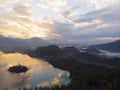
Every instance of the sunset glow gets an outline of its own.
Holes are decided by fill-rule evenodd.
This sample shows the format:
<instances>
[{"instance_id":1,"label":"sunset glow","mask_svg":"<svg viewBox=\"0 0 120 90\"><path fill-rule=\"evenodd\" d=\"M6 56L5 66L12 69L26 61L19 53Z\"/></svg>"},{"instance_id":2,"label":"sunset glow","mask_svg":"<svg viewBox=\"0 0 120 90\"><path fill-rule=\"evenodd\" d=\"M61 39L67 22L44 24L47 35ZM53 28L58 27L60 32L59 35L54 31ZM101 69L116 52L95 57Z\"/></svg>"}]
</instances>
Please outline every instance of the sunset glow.
<instances>
[{"instance_id":1,"label":"sunset glow","mask_svg":"<svg viewBox=\"0 0 120 90\"><path fill-rule=\"evenodd\" d=\"M100 41L104 41L109 40L107 39L103 39L108 37L113 39L109 39L110 40L114 40L119 39L120 35L120 29L119 31L120 25L120 20L119 15L120 17L119 9L120 5L116 3L119 3L119 0L58 0L11 0L13 1L7 0L0 0L0 34L7 37L20 38L28 38L37 37L48 40L54 39L63 40L63 42L67 41L73 43L71 42L75 42L79 43L84 40L88 40L92 42L96 42Z\"/></svg>"}]
</instances>

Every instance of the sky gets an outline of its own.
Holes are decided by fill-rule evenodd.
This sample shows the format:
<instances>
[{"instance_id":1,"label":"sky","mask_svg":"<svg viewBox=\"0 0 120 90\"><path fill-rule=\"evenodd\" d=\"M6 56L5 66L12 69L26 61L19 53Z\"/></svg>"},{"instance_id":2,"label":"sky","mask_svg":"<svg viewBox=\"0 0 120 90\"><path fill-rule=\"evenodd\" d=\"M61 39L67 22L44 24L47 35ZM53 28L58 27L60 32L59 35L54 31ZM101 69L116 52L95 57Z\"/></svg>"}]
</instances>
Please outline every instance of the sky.
<instances>
[{"instance_id":1,"label":"sky","mask_svg":"<svg viewBox=\"0 0 120 90\"><path fill-rule=\"evenodd\" d=\"M0 35L2 35L6 37L21 38L26 38L39 37L39 38L51 41L65 42L81 44L100 43L112 41L120 39L120 29L119 31L120 25L120 11L119 13L120 5L120 1L118 0L0 0Z\"/></svg>"}]
</instances>

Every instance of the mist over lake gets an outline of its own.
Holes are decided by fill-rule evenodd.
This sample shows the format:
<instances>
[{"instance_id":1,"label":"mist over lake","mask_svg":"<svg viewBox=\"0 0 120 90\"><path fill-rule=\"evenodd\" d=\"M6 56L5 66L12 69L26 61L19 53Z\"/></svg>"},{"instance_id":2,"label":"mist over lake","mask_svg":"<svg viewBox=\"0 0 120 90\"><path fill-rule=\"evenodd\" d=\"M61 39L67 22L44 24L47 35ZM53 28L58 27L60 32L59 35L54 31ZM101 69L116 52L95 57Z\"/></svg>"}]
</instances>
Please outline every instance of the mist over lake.
<instances>
[{"instance_id":1,"label":"mist over lake","mask_svg":"<svg viewBox=\"0 0 120 90\"><path fill-rule=\"evenodd\" d=\"M111 58L117 57L120 58L120 53L111 52L103 50L99 50L101 51L100 55L103 56L105 56Z\"/></svg>"}]
</instances>

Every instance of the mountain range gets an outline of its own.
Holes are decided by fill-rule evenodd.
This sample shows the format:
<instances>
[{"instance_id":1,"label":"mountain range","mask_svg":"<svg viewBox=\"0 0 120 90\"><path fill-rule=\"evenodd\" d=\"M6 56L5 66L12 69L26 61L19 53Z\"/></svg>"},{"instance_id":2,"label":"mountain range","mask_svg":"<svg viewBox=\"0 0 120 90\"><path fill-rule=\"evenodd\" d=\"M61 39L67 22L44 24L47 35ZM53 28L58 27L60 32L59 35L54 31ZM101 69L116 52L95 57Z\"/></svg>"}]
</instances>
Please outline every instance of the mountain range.
<instances>
[{"instance_id":1,"label":"mountain range","mask_svg":"<svg viewBox=\"0 0 120 90\"><path fill-rule=\"evenodd\" d=\"M92 45L88 47L90 48L94 48L108 51L113 52L120 52L120 40L118 40L113 42L102 44L96 45Z\"/></svg>"},{"instance_id":2,"label":"mountain range","mask_svg":"<svg viewBox=\"0 0 120 90\"><path fill-rule=\"evenodd\" d=\"M23 48L34 47L47 46L55 43L51 43L50 41L48 41L35 37L28 39L13 38L9 37L5 37L1 35L0 36L0 48ZM88 52L97 53L95 52L99 53L99 51L97 50L101 49L99 50L104 50L112 52L120 52L120 40L118 40L113 42L102 44L88 46L88 49L85 50ZM73 44L72 46L74 46ZM61 44L62 46L62 43Z\"/></svg>"},{"instance_id":3,"label":"mountain range","mask_svg":"<svg viewBox=\"0 0 120 90\"><path fill-rule=\"evenodd\" d=\"M36 47L48 45L49 43L46 41L36 37L28 39L12 38L6 37L5 37L1 35L0 36L0 47L29 47L27 46L32 47Z\"/></svg>"}]
</instances>

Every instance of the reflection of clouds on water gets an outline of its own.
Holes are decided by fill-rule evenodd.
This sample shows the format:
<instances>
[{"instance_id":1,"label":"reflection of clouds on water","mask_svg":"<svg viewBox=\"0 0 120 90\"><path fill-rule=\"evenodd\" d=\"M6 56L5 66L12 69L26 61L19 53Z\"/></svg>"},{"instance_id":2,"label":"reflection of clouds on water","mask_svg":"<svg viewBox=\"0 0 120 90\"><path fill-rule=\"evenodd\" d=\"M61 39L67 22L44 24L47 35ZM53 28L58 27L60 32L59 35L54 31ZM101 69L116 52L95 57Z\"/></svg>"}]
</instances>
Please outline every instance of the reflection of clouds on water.
<instances>
[{"instance_id":1,"label":"reflection of clouds on water","mask_svg":"<svg viewBox=\"0 0 120 90\"><path fill-rule=\"evenodd\" d=\"M19 62L20 64L27 65L29 67L35 66L36 64L36 67L39 63L40 62L35 59L31 58L27 55L23 55L18 53L15 54L2 54L0 57L0 63L4 64L8 64L8 66L13 65L19 64L17 63Z\"/></svg>"},{"instance_id":2,"label":"reflection of clouds on water","mask_svg":"<svg viewBox=\"0 0 120 90\"><path fill-rule=\"evenodd\" d=\"M22 76L18 76L17 80L18 81L11 86L15 88L21 87L22 88L27 87L25 88L30 88L31 84L29 82L29 77L31 76L25 75L20 75Z\"/></svg>"},{"instance_id":3,"label":"reflection of clouds on water","mask_svg":"<svg viewBox=\"0 0 120 90\"><path fill-rule=\"evenodd\" d=\"M2 67L0 70L0 89L1 90L1 88L11 88L9 87L13 88L12 87L16 88L21 87L22 88L27 87L31 87L30 86L29 83L30 84L28 79L29 79L30 76L26 74L28 73L24 74L16 75L17 74L12 74L4 69ZM29 85L29 86L28 86L28 85Z\"/></svg>"},{"instance_id":4,"label":"reflection of clouds on water","mask_svg":"<svg viewBox=\"0 0 120 90\"><path fill-rule=\"evenodd\" d=\"M18 53L14 53L16 54L1 54L0 56L0 90L1 90L1 88L10 88L14 87L15 88L20 88L18 87L22 88L26 87L26 88L39 86L45 86L57 85L64 84L64 85L69 83L71 81L67 80L69 79L69 73L65 71L60 70L55 68L47 62L33 58L32 58L25 54L25 55ZM25 73L23 73L19 75L11 73L7 71L10 66L17 65L18 63L18 62L23 65L27 66L30 69ZM51 82L44 82L46 81L50 81ZM40 85L37 84L42 84ZM44 84L46 83L46 85Z\"/></svg>"},{"instance_id":5,"label":"reflection of clouds on water","mask_svg":"<svg viewBox=\"0 0 120 90\"><path fill-rule=\"evenodd\" d=\"M5 69L3 68L7 67L7 64L2 64L1 62L0 67L1 69Z\"/></svg>"},{"instance_id":6,"label":"reflection of clouds on water","mask_svg":"<svg viewBox=\"0 0 120 90\"><path fill-rule=\"evenodd\" d=\"M0 69L0 88L9 87L7 86L13 83L11 82L12 80L15 81L12 79L15 79L11 77L13 76L11 75L6 71ZM9 79L9 77L10 77L10 78Z\"/></svg>"},{"instance_id":7,"label":"reflection of clouds on water","mask_svg":"<svg viewBox=\"0 0 120 90\"><path fill-rule=\"evenodd\" d=\"M0 54L3 54L2 50L1 52L0 50Z\"/></svg>"},{"instance_id":8,"label":"reflection of clouds on water","mask_svg":"<svg viewBox=\"0 0 120 90\"><path fill-rule=\"evenodd\" d=\"M69 76L69 73L67 72L63 72L65 73L58 73L58 75L54 78L52 80L43 82L38 84L37 87L46 87L46 86L50 87L58 85L60 86L61 84L66 85L71 82L70 81L70 80L68 76Z\"/></svg>"}]
</instances>

